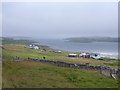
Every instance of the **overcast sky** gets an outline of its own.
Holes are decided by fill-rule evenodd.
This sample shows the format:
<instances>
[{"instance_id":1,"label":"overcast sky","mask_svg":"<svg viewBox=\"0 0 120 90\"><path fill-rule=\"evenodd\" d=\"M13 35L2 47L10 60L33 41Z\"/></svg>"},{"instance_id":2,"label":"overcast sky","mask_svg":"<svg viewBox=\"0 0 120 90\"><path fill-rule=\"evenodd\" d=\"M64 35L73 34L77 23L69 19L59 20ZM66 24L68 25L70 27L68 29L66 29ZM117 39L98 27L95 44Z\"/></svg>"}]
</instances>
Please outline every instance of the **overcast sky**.
<instances>
[{"instance_id":1,"label":"overcast sky","mask_svg":"<svg viewBox=\"0 0 120 90\"><path fill-rule=\"evenodd\" d=\"M3 23L2 21L3 31L3 36L23 36L28 37L47 38L62 38L73 37L92 36L106 36L117 37L118 33L118 6L116 1L116 3L112 2L102 2L104 3L98 2L92 2L72 3L66 2L68 3L62 3L58 2L58 3L53 2L47 3L42 3L24 2L20 3L20 2L15 3L11 2L12 3L4 2L2 8L3 11L2 14Z\"/></svg>"}]
</instances>

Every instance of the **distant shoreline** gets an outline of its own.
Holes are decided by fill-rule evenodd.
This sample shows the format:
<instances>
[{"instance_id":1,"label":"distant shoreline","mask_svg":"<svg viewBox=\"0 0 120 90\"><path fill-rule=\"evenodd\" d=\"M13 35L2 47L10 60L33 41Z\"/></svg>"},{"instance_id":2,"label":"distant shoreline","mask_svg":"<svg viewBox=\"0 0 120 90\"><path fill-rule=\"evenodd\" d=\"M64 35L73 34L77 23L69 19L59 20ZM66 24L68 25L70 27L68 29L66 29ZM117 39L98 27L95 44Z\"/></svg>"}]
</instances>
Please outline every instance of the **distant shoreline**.
<instances>
[{"instance_id":1,"label":"distant shoreline","mask_svg":"<svg viewBox=\"0 0 120 90\"><path fill-rule=\"evenodd\" d=\"M120 38L110 37L73 37L69 38L64 39L70 42L82 43L86 43L99 42L119 42L120 40Z\"/></svg>"},{"instance_id":2,"label":"distant shoreline","mask_svg":"<svg viewBox=\"0 0 120 90\"><path fill-rule=\"evenodd\" d=\"M15 39L14 37L13 39L17 44L19 41L22 41L22 43L25 43L23 41L25 41L26 42L27 41L28 43L27 44L35 44L41 46L41 47L46 47L51 49L54 49L54 50L61 50L62 51L68 52L67 50L56 49L48 45L43 45L39 41L35 41L35 40L26 40L26 39ZM110 55L105 53L106 56L108 55L109 56ZM95 53L95 52L89 52L89 53ZM74 52L74 51L69 51L69 52ZM115 59L117 59L117 57L114 57ZM113 58L113 57L109 57L109 58ZM10 38L11 39L11 38ZM17 42L18 41L18 42ZM77 52L77 51L76 51ZM81 53L81 52L80 53ZM97 53L97 52L96 53ZM100 53L101 54L101 53Z\"/></svg>"}]
</instances>

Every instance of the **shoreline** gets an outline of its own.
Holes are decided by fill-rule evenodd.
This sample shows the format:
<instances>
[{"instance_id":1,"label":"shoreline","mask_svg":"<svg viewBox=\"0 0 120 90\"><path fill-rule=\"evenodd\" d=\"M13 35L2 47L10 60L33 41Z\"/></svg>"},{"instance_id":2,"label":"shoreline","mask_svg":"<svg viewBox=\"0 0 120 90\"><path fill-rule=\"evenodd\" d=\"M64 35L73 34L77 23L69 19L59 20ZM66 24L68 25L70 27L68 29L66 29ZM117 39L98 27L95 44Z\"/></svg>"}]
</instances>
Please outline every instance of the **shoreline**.
<instances>
[{"instance_id":1,"label":"shoreline","mask_svg":"<svg viewBox=\"0 0 120 90\"><path fill-rule=\"evenodd\" d=\"M99 53L97 52L87 52L90 53L97 53L101 56L104 58L117 59L119 58L117 57L115 57L108 53L100 52ZM41 46L44 46L54 50L58 50L66 52L69 52L78 53L76 50L76 52L67 50L62 50L51 47L47 45L41 45L38 41L37 43L33 43L33 44ZM78 52L80 53L82 52ZM111 56L110 57L110 55L111 55Z\"/></svg>"},{"instance_id":2,"label":"shoreline","mask_svg":"<svg viewBox=\"0 0 120 90\"><path fill-rule=\"evenodd\" d=\"M22 39L18 38L20 39L16 38L11 38L16 41L16 40L20 41L24 40L22 41L26 41L30 42L27 44L31 44L30 43L33 44L37 45L41 47L47 47L48 49L55 50L60 50L66 52L78 53L78 51L64 50L57 48L52 47L48 45L43 45L37 40L25 39L26 38ZM87 51L88 52L91 53L99 53L101 55L106 57L107 58L114 59L118 59L119 58L117 54L116 57L110 53L100 52L91 52ZM83 52L87 52L86 51L81 51ZM80 50L79 53L81 53ZM9 38L8 36L7 38Z\"/></svg>"}]
</instances>

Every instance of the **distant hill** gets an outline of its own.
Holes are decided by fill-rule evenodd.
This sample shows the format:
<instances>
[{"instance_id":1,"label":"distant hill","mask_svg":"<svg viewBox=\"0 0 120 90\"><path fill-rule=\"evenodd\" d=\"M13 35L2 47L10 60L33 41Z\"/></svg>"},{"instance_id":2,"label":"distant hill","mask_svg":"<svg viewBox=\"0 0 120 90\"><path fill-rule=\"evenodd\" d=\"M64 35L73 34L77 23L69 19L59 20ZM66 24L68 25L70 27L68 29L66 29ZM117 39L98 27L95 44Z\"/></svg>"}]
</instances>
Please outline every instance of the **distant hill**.
<instances>
[{"instance_id":1,"label":"distant hill","mask_svg":"<svg viewBox=\"0 0 120 90\"><path fill-rule=\"evenodd\" d=\"M28 40L24 39L26 40L21 39L17 39L19 40L9 37L2 37L2 44L26 44L37 43L37 42L29 40Z\"/></svg>"},{"instance_id":2,"label":"distant hill","mask_svg":"<svg viewBox=\"0 0 120 90\"><path fill-rule=\"evenodd\" d=\"M72 38L68 38L64 39L67 40L71 42L85 43L98 42L118 42L118 38L110 37L70 37ZM120 42L120 37L119 40Z\"/></svg>"}]
</instances>

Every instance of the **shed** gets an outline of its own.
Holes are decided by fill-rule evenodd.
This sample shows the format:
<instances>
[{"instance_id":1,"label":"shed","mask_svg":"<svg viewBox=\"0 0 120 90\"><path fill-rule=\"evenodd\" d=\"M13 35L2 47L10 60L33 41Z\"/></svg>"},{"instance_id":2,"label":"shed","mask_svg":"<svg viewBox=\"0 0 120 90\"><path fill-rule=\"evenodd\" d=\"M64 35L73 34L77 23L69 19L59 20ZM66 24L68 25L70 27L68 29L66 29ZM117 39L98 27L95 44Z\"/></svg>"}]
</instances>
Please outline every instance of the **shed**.
<instances>
[{"instance_id":1,"label":"shed","mask_svg":"<svg viewBox=\"0 0 120 90\"><path fill-rule=\"evenodd\" d=\"M69 54L68 57L77 57L79 55L77 54Z\"/></svg>"},{"instance_id":2,"label":"shed","mask_svg":"<svg viewBox=\"0 0 120 90\"><path fill-rule=\"evenodd\" d=\"M62 53L62 51L55 51L55 53Z\"/></svg>"}]
</instances>

